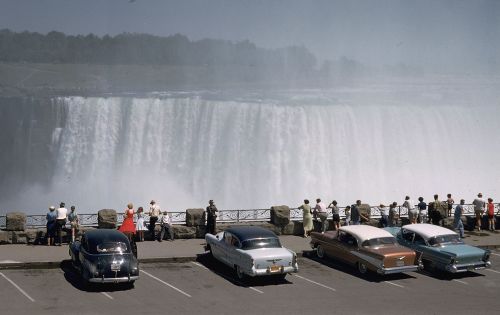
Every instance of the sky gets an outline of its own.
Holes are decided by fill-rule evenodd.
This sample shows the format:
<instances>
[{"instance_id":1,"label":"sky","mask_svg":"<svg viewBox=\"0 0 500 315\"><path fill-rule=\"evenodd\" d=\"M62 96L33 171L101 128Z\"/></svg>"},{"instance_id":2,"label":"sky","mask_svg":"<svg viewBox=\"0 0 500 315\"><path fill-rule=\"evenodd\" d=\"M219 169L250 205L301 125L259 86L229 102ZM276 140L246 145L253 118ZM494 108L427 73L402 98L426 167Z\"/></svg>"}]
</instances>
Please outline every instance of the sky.
<instances>
[{"instance_id":1,"label":"sky","mask_svg":"<svg viewBox=\"0 0 500 315\"><path fill-rule=\"evenodd\" d=\"M166 36L178 33L186 35L192 40L210 38L236 41L249 40L264 48L275 48L293 45L304 45L317 56L319 61L327 59L334 60L344 56L372 66L379 66L403 64L413 66L451 70L459 68L473 72L500 72L500 1L494 0L293 0L82 0L0 0L0 28L8 28L15 31L34 31L44 33L54 30L70 34L80 34L115 35L123 32L152 34Z\"/></svg>"}]
</instances>

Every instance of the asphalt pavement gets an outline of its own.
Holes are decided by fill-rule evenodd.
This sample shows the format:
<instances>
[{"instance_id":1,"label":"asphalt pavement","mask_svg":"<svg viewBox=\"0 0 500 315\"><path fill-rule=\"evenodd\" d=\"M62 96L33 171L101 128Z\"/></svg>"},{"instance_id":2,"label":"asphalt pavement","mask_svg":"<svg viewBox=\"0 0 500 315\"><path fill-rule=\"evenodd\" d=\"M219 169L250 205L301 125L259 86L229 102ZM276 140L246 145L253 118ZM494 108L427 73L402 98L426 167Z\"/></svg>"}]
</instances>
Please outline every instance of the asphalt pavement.
<instances>
[{"instance_id":1,"label":"asphalt pavement","mask_svg":"<svg viewBox=\"0 0 500 315\"><path fill-rule=\"evenodd\" d=\"M58 268L61 262L69 259L69 247L63 244L62 246L26 245L0 245L0 269L37 268ZM162 241L164 242L152 241L138 242L138 258L141 263L172 262L195 261L199 255L204 253L205 239L178 239L173 241ZM479 232L466 232L465 243L475 246L492 249L496 248L500 248L500 231L483 231ZM309 238L285 235L280 237L282 244L295 252L300 256L310 251Z\"/></svg>"}]
</instances>

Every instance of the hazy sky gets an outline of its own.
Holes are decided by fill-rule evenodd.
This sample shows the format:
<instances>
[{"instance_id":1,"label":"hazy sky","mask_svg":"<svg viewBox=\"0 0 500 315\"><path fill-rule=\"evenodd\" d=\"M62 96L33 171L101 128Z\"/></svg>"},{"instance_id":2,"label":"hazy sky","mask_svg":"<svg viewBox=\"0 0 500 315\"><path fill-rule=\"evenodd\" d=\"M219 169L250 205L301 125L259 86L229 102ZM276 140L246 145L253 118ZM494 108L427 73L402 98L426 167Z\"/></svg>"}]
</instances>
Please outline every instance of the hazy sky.
<instances>
[{"instance_id":1,"label":"hazy sky","mask_svg":"<svg viewBox=\"0 0 500 315\"><path fill-rule=\"evenodd\" d=\"M16 31L30 30L44 33L55 30L71 34L117 34L122 32L147 33L159 35L184 34L191 39L212 38L232 40L249 40L260 46L271 48L292 45L305 45L321 59L334 59L345 56L373 65L381 65L402 63L435 67L474 69L485 71L492 68L500 69L500 0L490 0L316 0L159 0L0 0L0 28L9 28Z\"/></svg>"}]
</instances>

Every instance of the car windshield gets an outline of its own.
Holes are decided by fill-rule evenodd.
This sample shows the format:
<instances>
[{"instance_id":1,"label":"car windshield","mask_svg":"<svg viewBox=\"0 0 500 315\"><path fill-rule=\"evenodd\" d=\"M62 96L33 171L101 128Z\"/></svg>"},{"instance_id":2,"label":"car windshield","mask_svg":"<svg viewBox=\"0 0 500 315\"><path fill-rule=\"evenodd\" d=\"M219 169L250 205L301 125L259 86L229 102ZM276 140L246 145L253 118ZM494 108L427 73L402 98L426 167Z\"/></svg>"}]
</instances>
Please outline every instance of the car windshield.
<instances>
[{"instance_id":1,"label":"car windshield","mask_svg":"<svg viewBox=\"0 0 500 315\"><path fill-rule=\"evenodd\" d=\"M376 247L386 245L392 245L396 244L396 241L394 237L382 237L378 238L375 238L367 240L365 240L362 244L363 247Z\"/></svg>"},{"instance_id":2,"label":"car windshield","mask_svg":"<svg viewBox=\"0 0 500 315\"><path fill-rule=\"evenodd\" d=\"M99 244L97 247L97 252L102 253L122 253L127 252L127 246L125 243L119 242L104 242L106 243Z\"/></svg>"},{"instance_id":3,"label":"car windshield","mask_svg":"<svg viewBox=\"0 0 500 315\"><path fill-rule=\"evenodd\" d=\"M280 248L281 246L280 242L278 238L262 238L260 239L255 239L247 240L242 242L242 247L240 248L247 250L253 249L268 248Z\"/></svg>"},{"instance_id":4,"label":"car windshield","mask_svg":"<svg viewBox=\"0 0 500 315\"><path fill-rule=\"evenodd\" d=\"M460 244L464 243L458 238L460 237L456 234L452 234L448 235L442 235L430 238L428 242L430 246L439 246L448 243L456 244Z\"/></svg>"}]
</instances>

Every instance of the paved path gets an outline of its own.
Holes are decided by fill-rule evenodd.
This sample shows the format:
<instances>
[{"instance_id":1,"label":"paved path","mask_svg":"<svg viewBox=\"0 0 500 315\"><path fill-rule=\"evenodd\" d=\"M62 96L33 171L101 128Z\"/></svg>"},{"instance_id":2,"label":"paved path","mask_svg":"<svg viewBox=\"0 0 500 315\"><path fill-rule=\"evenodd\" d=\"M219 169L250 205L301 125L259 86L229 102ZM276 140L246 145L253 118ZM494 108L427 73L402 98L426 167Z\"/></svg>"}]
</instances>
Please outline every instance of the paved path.
<instances>
[{"instance_id":1,"label":"paved path","mask_svg":"<svg viewBox=\"0 0 500 315\"><path fill-rule=\"evenodd\" d=\"M68 246L18 245L0 245L0 269L29 267L48 268L52 267L57 268L62 260L69 259ZM138 242L138 257L141 262L158 262L163 261L167 262L195 260L199 254L204 252L205 239L179 239L172 242L166 241L161 242L153 241ZM465 242L468 244L488 248L500 248L500 231L496 232L490 232L482 231L481 233L475 232L466 232ZM310 251L309 238L304 238L296 236L279 236L283 245L301 255L305 252Z\"/></svg>"}]
</instances>

